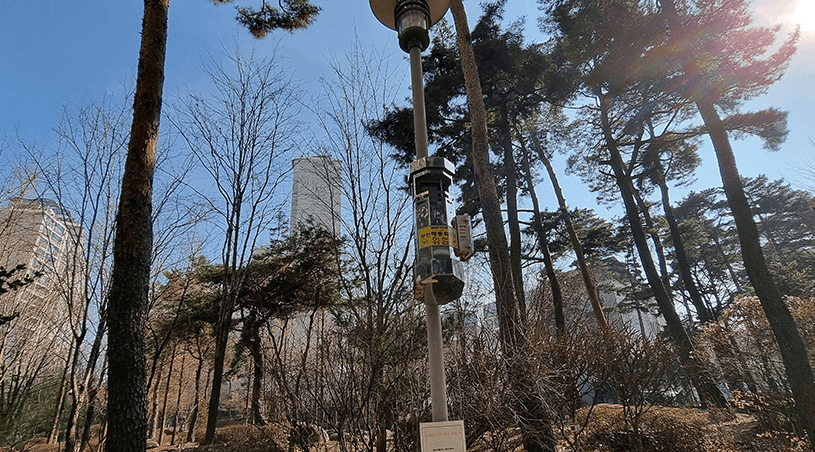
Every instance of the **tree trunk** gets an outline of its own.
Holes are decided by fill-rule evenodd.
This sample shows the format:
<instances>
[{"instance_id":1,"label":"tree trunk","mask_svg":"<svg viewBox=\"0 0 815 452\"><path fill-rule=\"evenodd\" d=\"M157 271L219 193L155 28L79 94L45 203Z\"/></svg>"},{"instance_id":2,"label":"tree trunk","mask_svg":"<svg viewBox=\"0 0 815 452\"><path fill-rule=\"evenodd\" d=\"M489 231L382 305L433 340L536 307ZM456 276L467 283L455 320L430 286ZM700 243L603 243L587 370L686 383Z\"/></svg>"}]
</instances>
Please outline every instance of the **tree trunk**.
<instances>
[{"instance_id":1,"label":"tree trunk","mask_svg":"<svg viewBox=\"0 0 815 452\"><path fill-rule=\"evenodd\" d=\"M714 242L718 250L720 251L722 259L725 263L729 275L734 284L736 293L739 293L743 291L743 287L741 281L741 279L733 266L733 263L730 256L725 251L725 245L721 241L721 237L718 236L719 230L716 228L711 231L711 238ZM717 306L717 312L720 312L723 308L720 301Z\"/></svg>"},{"instance_id":2,"label":"tree trunk","mask_svg":"<svg viewBox=\"0 0 815 452\"><path fill-rule=\"evenodd\" d=\"M733 153L724 127L713 105L701 99L697 104L707 127L714 146L727 199L735 220L745 267L748 276L770 324L779 347L789 383L796 403L796 411L798 419L810 438L815 438L815 383L813 379L813 373L801 335L789 309L775 283L764 258L760 243L759 233L748 202L745 196Z\"/></svg>"},{"instance_id":3,"label":"tree trunk","mask_svg":"<svg viewBox=\"0 0 815 452\"><path fill-rule=\"evenodd\" d=\"M551 254L549 249L548 242L542 222L539 201L536 193L527 150L523 141L521 141L521 146L523 158L524 171L524 175L532 202L535 217L534 226L537 233L539 246L543 254L544 265L547 277L549 281L552 292L555 322L557 337L562 338L565 333L565 317L563 307L563 298L559 283L556 276Z\"/></svg>"},{"instance_id":4,"label":"tree trunk","mask_svg":"<svg viewBox=\"0 0 815 452\"><path fill-rule=\"evenodd\" d=\"M80 408L82 404L83 393L78 394L74 390L74 396L69 411L68 419L66 423L63 452L74 452L74 447L76 443L76 431ZM78 387L75 384L74 388Z\"/></svg>"},{"instance_id":5,"label":"tree trunk","mask_svg":"<svg viewBox=\"0 0 815 452\"><path fill-rule=\"evenodd\" d=\"M96 392L93 375L96 369L96 364L101 353L102 344L106 329L106 317L103 312L100 316L100 320L84 369L80 371L80 365L85 348L84 339L87 333L87 318L83 318L78 330L74 330L72 341L73 346L72 355L69 359L71 363L68 377L73 397L69 410L65 430L65 445L63 451L68 452L79 452L81 446L80 437L78 433L80 417L87 404L89 391Z\"/></svg>"},{"instance_id":6,"label":"tree trunk","mask_svg":"<svg viewBox=\"0 0 815 452\"><path fill-rule=\"evenodd\" d=\"M661 197L663 209L669 228L678 266L683 284L688 293L691 300L696 309L700 322L705 323L713 319L712 315L708 309L696 284L692 275L691 270L690 262L685 251L678 224L675 218L670 202L668 188L665 178L663 169L660 165L657 169L658 173L657 177L659 186L661 191Z\"/></svg>"},{"instance_id":7,"label":"tree trunk","mask_svg":"<svg viewBox=\"0 0 815 452\"><path fill-rule=\"evenodd\" d=\"M634 198L645 221L645 229L654 246L654 251L657 257L658 265L663 286L667 292L669 297L673 298L672 288L670 282L670 275L668 268L663 245L659 236L656 225L651 216L649 207L639 192L632 183L631 187Z\"/></svg>"},{"instance_id":8,"label":"tree trunk","mask_svg":"<svg viewBox=\"0 0 815 452\"><path fill-rule=\"evenodd\" d=\"M749 366L746 361L737 340L736 340L735 335L730 335L730 348L729 348L738 361L738 365L740 370L741 379L747 386L748 391L755 393L757 392L758 388ZM730 327L726 320L724 324L725 329L729 330Z\"/></svg>"},{"instance_id":9,"label":"tree trunk","mask_svg":"<svg viewBox=\"0 0 815 452\"><path fill-rule=\"evenodd\" d=\"M94 419L97 400L97 389L93 388L89 393L88 398L88 402L85 417L85 423L83 427L78 449L80 451L85 450L89 444L93 422L93 417Z\"/></svg>"},{"instance_id":10,"label":"tree trunk","mask_svg":"<svg viewBox=\"0 0 815 452\"><path fill-rule=\"evenodd\" d=\"M714 100L707 96L708 87L703 86L693 92L693 96L705 124L715 151L727 200L735 221L746 271L771 327L778 345L795 402L797 418L809 437L811 450L815 450L815 383L807 352L799 330L781 293L775 283L763 256L758 229L744 191L731 145L722 121L715 108ZM669 25L674 32L672 39L681 38L684 28L673 0L662 0L661 3ZM693 55L688 55L682 68L688 78L703 83L702 75Z\"/></svg>"},{"instance_id":11,"label":"tree trunk","mask_svg":"<svg viewBox=\"0 0 815 452\"><path fill-rule=\"evenodd\" d=\"M573 248L577 258L579 268L583 282L587 290L587 295L590 301L596 321L601 328L606 328L608 325L599 299L598 292L590 274L580 242L573 225L568 209L566 201L550 160L546 155L542 145L536 135L530 131L530 136L538 154L539 158L545 166L550 177L558 202L560 211L565 224Z\"/></svg>"},{"instance_id":12,"label":"tree trunk","mask_svg":"<svg viewBox=\"0 0 815 452\"><path fill-rule=\"evenodd\" d=\"M65 452L79 452L82 446L81 439L77 434L79 425L81 411L86 410L86 405L91 402L97 391L94 380L94 374L98 360L101 354L102 346L107 326L106 314L102 313L87 360L81 381L77 382L75 374L78 370L72 367L70 379L72 383L74 394L74 402L71 407L65 437ZM83 351L78 345L73 358L75 362L80 358ZM84 332L82 335L75 337L75 344L83 343Z\"/></svg>"},{"instance_id":13,"label":"tree trunk","mask_svg":"<svg viewBox=\"0 0 815 452\"><path fill-rule=\"evenodd\" d=\"M182 355L182 360L180 366L181 366L177 393L175 407L175 415L173 425L173 431L171 436L171 440L170 444L173 445L175 444L176 436L178 430L179 424L179 416L180 412L181 400L183 390L185 363L185 359L186 355Z\"/></svg>"},{"instance_id":14,"label":"tree trunk","mask_svg":"<svg viewBox=\"0 0 815 452\"><path fill-rule=\"evenodd\" d=\"M228 293L222 302L219 317L215 331L215 354L212 372L212 384L208 407L205 435L202 443L206 445L212 444L214 440L221 392L221 388L223 381L223 371L225 364L225 359L229 333L231 326L231 317L233 309L232 296ZM223 289L227 292L231 291L228 289Z\"/></svg>"},{"instance_id":15,"label":"tree trunk","mask_svg":"<svg viewBox=\"0 0 815 452\"><path fill-rule=\"evenodd\" d=\"M522 324L526 325L527 316L522 263L522 240L518 212L517 166L515 161L508 107L505 99L500 107L501 119L502 144L504 153L503 169L505 176L507 212L507 220L510 238L509 246L510 256L510 263L518 306L520 320Z\"/></svg>"},{"instance_id":16,"label":"tree trunk","mask_svg":"<svg viewBox=\"0 0 815 452\"><path fill-rule=\"evenodd\" d=\"M738 345L732 335L727 342L723 342L717 338L713 343L713 349L719 361L723 376L731 392L737 390L755 393L757 388L754 383L745 372L745 368L741 365L742 361L738 355L740 352ZM733 333L723 329L722 336L728 336Z\"/></svg>"},{"instance_id":17,"label":"tree trunk","mask_svg":"<svg viewBox=\"0 0 815 452\"><path fill-rule=\"evenodd\" d=\"M71 367L71 359L69 358L66 362L66 366L64 367L58 393L56 407L51 429L46 440L46 444L57 444L59 439L59 426L62 412L67 394L67 384L69 368Z\"/></svg>"},{"instance_id":18,"label":"tree trunk","mask_svg":"<svg viewBox=\"0 0 815 452\"><path fill-rule=\"evenodd\" d=\"M677 347L681 362L685 365L698 393L703 405L709 404L721 408L727 407L727 401L704 365L695 354L693 344L685 329L670 297L664 286L650 252L645 231L642 224L634 197L634 188L631 179L624 166L621 154L612 133L608 116L609 107L608 95L597 91L595 93L600 102L601 117L603 132L610 155L609 163L613 170L621 194L634 241L639 253L641 262L655 299L666 321L667 327Z\"/></svg>"},{"instance_id":19,"label":"tree trunk","mask_svg":"<svg viewBox=\"0 0 815 452\"><path fill-rule=\"evenodd\" d=\"M481 203L487 238L490 266L496 292L496 303L502 347L507 352L521 342L524 328L520 320L520 306L515 292L507 241L495 179L490 168L487 120L478 70L472 46L465 9L461 0L451 0L451 9L454 19L471 121L472 150L471 157L476 175L479 197Z\"/></svg>"},{"instance_id":20,"label":"tree trunk","mask_svg":"<svg viewBox=\"0 0 815 452\"><path fill-rule=\"evenodd\" d=\"M63 450L66 452L74 452L77 445L77 431L80 413L84 406L87 389L83 381L80 381L79 370L79 359L82 354L82 346L84 342L84 331L83 334L77 335L75 334L73 340L74 348L70 359L72 363L68 378L71 386L72 400L68 413L68 417L65 429L65 444Z\"/></svg>"},{"instance_id":21,"label":"tree trunk","mask_svg":"<svg viewBox=\"0 0 815 452\"><path fill-rule=\"evenodd\" d=\"M129 144L118 210L114 243L114 260L109 294L108 375L108 434L105 446L107 452L137 452L146 450L146 371L144 333L148 302L152 245L152 187L162 100L169 0L145 0L139 63Z\"/></svg>"},{"instance_id":22,"label":"tree trunk","mask_svg":"<svg viewBox=\"0 0 815 452\"><path fill-rule=\"evenodd\" d=\"M260 403L264 373L264 363L261 345L260 330L260 323L257 318L256 314L252 312L249 317L251 319L246 327L250 329L251 337L249 345L253 363L253 370L252 385L250 407L250 423L257 425L265 425L266 423L262 415Z\"/></svg>"},{"instance_id":23,"label":"tree trunk","mask_svg":"<svg viewBox=\"0 0 815 452\"><path fill-rule=\"evenodd\" d=\"M559 345L555 360L558 366L566 362L566 347L563 346L566 340L566 325L563 304L563 295L555 271L540 213L540 207L533 180L529 156L524 141L521 141L524 169L524 174L532 202L535 215L534 227L537 231L539 246L542 250L545 270L551 287L552 293L556 331ZM565 389L565 397L569 401L568 405L572 418L581 404L577 379L572 375L564 375L563 382Z\"/></svg>"},{"instance_id":24,"label":"tree trunk","mask_svg":"<svg viewBox=\"0 0 815 452\"><path fill-rule=\"evenodd\" d=\"M155 366L151 373L152 376L148 379L148 397L149 401L148 420L147 424L148 428L146 438L155 438L155 432L156 418L158 410L158 403L160 384L160 376L162 375L164 367L164 360L160 360L156 357L156 362L160 362L160 367ZM158 372L159 378L155 378L156 371Z\"/></svg>"},{"instance_id":25,"label":"tree trunk","mask_svg":"<svg viewBox=\"0 0 815 452\"><path fill-rule=\"evenodd\" d=\"M193 402L193 407L188 424L188 429L186 438L186 442L193 442L195 438L194 433L198 417L201 397L200 396L200 384L204 361L203 353L198 360L198 364L196 368L195 379Z\"/></svg>"},{"instance_id":26,"label":"tree trunk","mask_svg":"<svg viewBox=\"0 0 815 452\"><path fill-rule=\"evenodd\" d=\"M162 444L163 436L166 423L166 413L168 397L170 390L175 357L176 346L174 344L170 357L170 361L168 369L168 373L165 385L163 397L162 406L157 418L158 437L157 442L160 446Z\"/></svg>"},{"instance_id":27,"label":"tree trunk","mask_svg":"<svg viewBox=\"0 0 815 452\"><path fill-rule=\"evenodd\" d=\"M504 355L513 363L524 355L525 343L520 301L515 290L507 243L497 190L490 166L486 111L484 105L478 70L472 46L466 14L462 0L451 0L451 9L454 19L471 121L471 134L473 145L471 156L475 172L487 237L491 271L495 287L500 340ZM519 400L520 415L529 420L529 424L523 425L524 446L527 451L556 451L551 423L545 410L535 394L525 393L531 400ZM510 364L509 377L514 382L513 386L518 395L524 394L523 382L527 379L525 370L516 364Z\"/></svg>"}]
</instances>

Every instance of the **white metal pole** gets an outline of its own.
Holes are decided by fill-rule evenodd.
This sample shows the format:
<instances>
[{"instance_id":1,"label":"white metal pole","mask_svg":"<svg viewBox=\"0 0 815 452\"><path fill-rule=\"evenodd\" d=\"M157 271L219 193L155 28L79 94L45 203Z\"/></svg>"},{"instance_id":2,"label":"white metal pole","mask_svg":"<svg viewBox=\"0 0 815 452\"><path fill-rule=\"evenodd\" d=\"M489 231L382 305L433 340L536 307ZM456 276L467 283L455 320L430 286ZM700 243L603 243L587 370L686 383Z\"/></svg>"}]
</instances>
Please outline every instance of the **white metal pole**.
<instances>
[{"instance_id":1,"label":"white metal pole","mask_svg":"<svg viewBox=\"0 0 815 452\"><path fill-rule=\"evenodd\" d=\"M446 385L443 356L440 308L433 293L433 283L425 285L425 300L429 363L433 420L435 422L448 420ZM428 156L428 144L423 86L423 74L421 58L421 47L415 46L410 49L410 59L413 102L415 139L417 160Z\"/></svg>"},{"instance_id":2,"label":"white metal pole","mask_svg":"<svg viewBox=\"0 0 815 452\"><path fill-rule=\"evenodd\" d=\"M440 309L433 293L433 283L425 285L425 300L428 347L429 365L433 422L448 421L446 381L444 366Z\"/></svg>"},{"instance_id":3,"label":"white metal pole","mask_svg":"<svg viewBox=\"0 0 815 452\"><path fill-rule=\"evenodd\" d=\"M428 156L428 143L424 95L423 88L423 73L421 57L422 48L415 46L410 49L410 59L411 77L413 101L414 123L414 130L416 146L416 152L417 160Z\"/></svg>"}]
</instances>

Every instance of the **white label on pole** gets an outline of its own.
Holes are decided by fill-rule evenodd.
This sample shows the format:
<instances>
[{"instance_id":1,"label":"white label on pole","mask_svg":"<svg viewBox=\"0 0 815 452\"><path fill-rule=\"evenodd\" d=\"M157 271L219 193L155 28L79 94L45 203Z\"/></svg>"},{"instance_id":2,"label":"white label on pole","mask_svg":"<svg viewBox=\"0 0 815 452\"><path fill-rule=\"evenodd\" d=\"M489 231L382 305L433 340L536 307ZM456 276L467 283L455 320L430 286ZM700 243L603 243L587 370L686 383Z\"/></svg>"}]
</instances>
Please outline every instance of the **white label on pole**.
<instances>
[{"instance_id":1,"label":"white label on pole","mask_svg":"<svg viewBox=\"0 0 815 452\"><path fill-rule=\"evenodd\" d=\"M421 452L466 452L466 445L463 420L454 421L436 422L420 423L420 430Z\"/></svg>"}]
</instances>

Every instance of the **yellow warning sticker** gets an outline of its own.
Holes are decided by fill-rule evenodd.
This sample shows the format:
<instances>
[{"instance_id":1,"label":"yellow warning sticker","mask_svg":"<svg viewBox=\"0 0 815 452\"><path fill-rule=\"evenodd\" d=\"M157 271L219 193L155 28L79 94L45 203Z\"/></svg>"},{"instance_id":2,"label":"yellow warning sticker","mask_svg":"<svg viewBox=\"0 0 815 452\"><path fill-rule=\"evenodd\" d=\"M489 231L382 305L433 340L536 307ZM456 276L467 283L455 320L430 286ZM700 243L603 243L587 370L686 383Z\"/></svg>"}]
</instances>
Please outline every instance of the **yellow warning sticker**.
<instances>
[{"instance_id":1,"label":"yellow warning sticker","mask_svg":"<svg viewBox=\"0 0 815 452\"><path fill-rule=\"evenodd\" d=\"M438 245L450 245L450 235L449 228L445 226L428 226L430 227L421 228L418 233L418 248L423 248Z\"/></svg>"}]
</instances>

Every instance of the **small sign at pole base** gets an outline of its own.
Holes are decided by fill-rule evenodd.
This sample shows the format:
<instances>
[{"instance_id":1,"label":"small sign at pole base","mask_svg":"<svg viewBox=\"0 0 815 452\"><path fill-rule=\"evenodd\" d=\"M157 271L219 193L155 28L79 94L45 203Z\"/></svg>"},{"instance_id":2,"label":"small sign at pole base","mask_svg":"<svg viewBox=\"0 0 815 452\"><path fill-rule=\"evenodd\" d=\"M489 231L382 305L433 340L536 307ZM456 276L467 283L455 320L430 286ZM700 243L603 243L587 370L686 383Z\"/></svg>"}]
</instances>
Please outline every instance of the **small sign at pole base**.
<instances>
[{"instance_id":1,"label":"small sign at pole base","mask_svg":"<svg viewBox=\"0 0 815 452\"><path fill-rule=\"evenodd\" d=\"M463 420L454 421L434 422L420 423L420 440L422 452L466 452L466 445Z\"/></svg>"}]
</instances>

